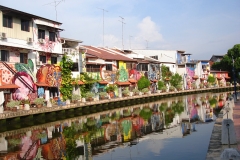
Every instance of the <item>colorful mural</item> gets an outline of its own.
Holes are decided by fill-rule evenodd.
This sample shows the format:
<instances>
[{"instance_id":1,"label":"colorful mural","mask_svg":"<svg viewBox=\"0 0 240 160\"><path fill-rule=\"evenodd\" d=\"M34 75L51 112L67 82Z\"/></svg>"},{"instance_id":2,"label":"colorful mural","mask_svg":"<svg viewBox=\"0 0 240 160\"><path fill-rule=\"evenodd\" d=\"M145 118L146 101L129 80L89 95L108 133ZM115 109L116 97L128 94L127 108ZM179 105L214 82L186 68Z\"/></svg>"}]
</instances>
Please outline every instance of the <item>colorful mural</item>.
<instances>
[{"instance_id":1,"label":"colorful mural","mask_svg":"<svg viewBox=\"0 0 240 160\"><path fill-rule=\"evenodd\" d=\"M191 67L186 67L186 71L187 75L186 79L187 85L187 89L191 89L191 85L193 81L192 77L194 77L195 73L195 68Z\"/></svg>"},{"instance_id":2,"label":"colorful mural","mask_svg":"<svg viewBox=\"0 0 240 160\"><path fill-rule=\"evenodd\" d=\"M41 66L37 72L36 78L37 76L37 82L40 83L46 84L51 87L56 87L60 86L62 80L61 77L61 70L60 66L50 65L51 64L48 64Z\"/></svg>"},{"instance_id":3,"label":"colorful mural","mask_svg":"<svg viewBox=\"0 0 240 160\"><path fill-rule=\"evenodd\" d=\"M102 65L100 68L100 73L102 80L106 81L110 83L115 83L117 80L117 70L118 72L117 66L112 64L112 71L110 71L106 70L106 65Z\"/></svg>"}]
</instances>

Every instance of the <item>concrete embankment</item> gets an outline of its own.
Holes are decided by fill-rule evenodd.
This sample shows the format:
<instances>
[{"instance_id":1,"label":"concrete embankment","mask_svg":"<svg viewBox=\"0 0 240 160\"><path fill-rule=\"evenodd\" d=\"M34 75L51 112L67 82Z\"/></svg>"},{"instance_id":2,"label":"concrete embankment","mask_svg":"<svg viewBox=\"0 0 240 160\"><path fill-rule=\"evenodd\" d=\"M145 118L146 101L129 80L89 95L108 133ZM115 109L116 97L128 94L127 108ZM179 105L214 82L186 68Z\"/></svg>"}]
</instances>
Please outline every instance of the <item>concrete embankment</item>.
<instances>
[{"instance_id":1,"label":"concrete embankment","mask_svg":"<svg viewBox=\"0 0 240 160\"><path fill-rule=\"evenodd\" d=\"M206 160L220 160L221 158L221 154L223 153L224 149L231 148L237 149L239 152L240 146L240 100L239 100L235 102L233 100L229 102L230 106L231 108L232 106L232 110L227 116L226 110L223 108L219 114L216 120L213 128L212 133L209 144L208 151L206 156ZM226 118L232 119L234 124L234 131L232 131L235 135L233 136L236 136L237 142L236 144L230 144L230 147L228 144L224 145L223 146L221 141L222 139L222 125L223 119L227 119Z\"/></svg>"}]
</instances>

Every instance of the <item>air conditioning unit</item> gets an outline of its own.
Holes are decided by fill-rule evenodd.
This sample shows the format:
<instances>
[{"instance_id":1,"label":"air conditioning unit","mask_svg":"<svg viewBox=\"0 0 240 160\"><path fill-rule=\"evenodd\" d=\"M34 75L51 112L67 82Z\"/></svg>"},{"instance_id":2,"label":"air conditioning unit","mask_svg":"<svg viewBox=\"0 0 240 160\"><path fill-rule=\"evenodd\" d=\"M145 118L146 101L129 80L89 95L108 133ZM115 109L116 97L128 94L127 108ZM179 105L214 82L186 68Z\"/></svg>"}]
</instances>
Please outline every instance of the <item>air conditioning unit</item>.
<instances>
[{"instance_id":1,"label":"air conditioning unit","mask_svg":"<svg viewBox=\"0 0 240 160\"><path fill-rule=\"evenodd\" d=\"M43 39L38 39L39 41L39 43L45 43L45 40Z\"/></svg>"},{"instance_id":2,"label":"air conditioning unit","mask_svg":"<svg viewBox=\"0 0 240 160\"><path fill-rule=\"evenodd\" d=\"M7 34L3 32L0 32L0 38L4 39L7 38Z\"/></svg>"},{"instance_id":3,"label":"air conditioning unit","mask_svg":"<svg viewBox=\"0 0 240 160\"><path fill-rule=\"evenodd\" d=\"M28 37L27 40L28 43L32 43L33 41L34 40L30 37Z\"/></svg>"}]
</instances>

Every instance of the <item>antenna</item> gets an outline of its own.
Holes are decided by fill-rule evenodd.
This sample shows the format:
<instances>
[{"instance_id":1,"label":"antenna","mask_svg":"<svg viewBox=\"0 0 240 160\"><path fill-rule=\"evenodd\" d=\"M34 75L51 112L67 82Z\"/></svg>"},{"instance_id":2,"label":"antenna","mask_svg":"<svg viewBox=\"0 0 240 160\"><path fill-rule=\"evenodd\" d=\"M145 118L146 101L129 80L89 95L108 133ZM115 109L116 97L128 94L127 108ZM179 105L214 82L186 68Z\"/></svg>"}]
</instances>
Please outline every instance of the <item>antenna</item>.
<instances>
[{"instance_id":1,"label":"antenna","mask_svg":"<svg viewBox=\"0 0 240 160\"><path fill-rule=\"evenodd\" d=\"M56 16L56 22L57 20L57 6L62 2L66 0L54 0L54 2L48 3L43 5L52 5L53 4L55 8Z\"/></svg>"},{"instance_id":2,"label":"antenna","mask_svg":"<svg viewBox=\"0 0 240 160\"><path fill-rule=\"evenodd\" d=\"M122 24L122 49L124 49L123 40L123 24L127 24L124 22L123 23L124 18L120 16L119 16L121 19L121 21L119 20Z\"/></svg>"},{"instance_id":3,"label":"antenna","mask_svg":"<svg viewBox=\"0 0 240 160\"><path fill-rule=\"evenodd\" d=\"M97 8L103 11L103 48L104 46L104 12L109 12L106 10L101 8Z\"/></svg>"}]
</instances>

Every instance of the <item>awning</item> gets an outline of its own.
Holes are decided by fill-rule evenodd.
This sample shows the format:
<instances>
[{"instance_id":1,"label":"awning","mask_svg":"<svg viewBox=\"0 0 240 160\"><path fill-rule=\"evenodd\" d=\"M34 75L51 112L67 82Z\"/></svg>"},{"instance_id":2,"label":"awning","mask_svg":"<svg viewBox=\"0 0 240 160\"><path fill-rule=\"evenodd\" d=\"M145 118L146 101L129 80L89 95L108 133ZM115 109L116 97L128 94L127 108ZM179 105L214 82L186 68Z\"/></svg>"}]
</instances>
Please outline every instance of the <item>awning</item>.
<instances>
[{"instance_id":1,"label":"awning","mask_svg":"<svg viewBox=\"0 0 240 160\"><path fill-rule=\"evenodd\" d=\"M108 83L109 82L102 80L104 81L98 81L99 84L107 85Z\"/></svg>"},{"instance_id":2,"label":"awning","mask_svg":"<svg viewBox=\"0 0 240 160\"><path fill-rule=\"evenodd\" d=\"M49 87L49 85L45 83L42 82L38 83L39 82L35 83L36 85L40 87L40 86L43 87Z\"/></svg>"},{"instance_id":3,"label":"awning","mask_svg":"<svg viewBox=\"0 0 240 160\"><path fill-rule=\"evenodd\" d=\"M117 85L121 86L126 85L130 85L131 83L127 81L125 82L116 82Z\"/></svg>"},{"instance_id":4,"label":"awning","mask_svg":"<svg viewBox=\"0 0 240 160\"><path fill-rule=\"evenodd\" d=\"M129 79L127 80L131 83L137 83L137 80L133 79Z\"/></svg>"},{"instance_id":5,"label":"awning","mask_svg":"<svg viewBox=\"0 0 240 160\"><path fill-rule=\"evenodd\" d=\"M1 86L0 85L0 89L12 89L21 88L17 85L13 84L5 84Z\"/></svg>"}]
</instances>

